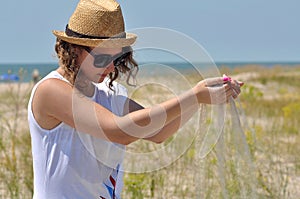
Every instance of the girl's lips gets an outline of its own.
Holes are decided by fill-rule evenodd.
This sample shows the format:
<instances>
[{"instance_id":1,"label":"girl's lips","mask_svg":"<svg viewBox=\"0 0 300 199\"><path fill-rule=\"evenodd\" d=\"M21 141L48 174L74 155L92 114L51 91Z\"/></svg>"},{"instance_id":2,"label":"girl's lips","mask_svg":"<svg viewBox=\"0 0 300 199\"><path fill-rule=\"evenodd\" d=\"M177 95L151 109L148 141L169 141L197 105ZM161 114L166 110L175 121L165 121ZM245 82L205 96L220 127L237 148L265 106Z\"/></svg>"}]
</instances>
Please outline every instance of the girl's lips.
<instances>
[{"instance_id":1,"label":"girl's lips","mask_svg":"<svg viewBox=\"0 0 300 199\"><path fill-rule=\"evenodd\" d=\"M101 77L106 77L107 75L108 74L99 73L101 74L96 74Z\"/></svg>"}]
</instances>

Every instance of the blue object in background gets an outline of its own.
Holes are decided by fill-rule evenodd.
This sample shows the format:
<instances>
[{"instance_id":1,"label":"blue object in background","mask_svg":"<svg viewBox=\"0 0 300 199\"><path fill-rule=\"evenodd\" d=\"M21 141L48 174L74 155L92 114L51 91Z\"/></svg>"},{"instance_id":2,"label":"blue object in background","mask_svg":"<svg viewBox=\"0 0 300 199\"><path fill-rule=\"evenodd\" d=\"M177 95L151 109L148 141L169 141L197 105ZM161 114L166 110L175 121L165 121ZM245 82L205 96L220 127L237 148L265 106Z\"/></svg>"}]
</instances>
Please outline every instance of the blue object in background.
<instances>
[{"instance_id":1,"label":"blue object in background","mask_svg":"<svg viewBox=\"0 0 300 199\"><path fill-rule=\"evenodd\" d=\"M4 74L0 76L0 81L19 81L19 79L20 79L18 75L14 74Z\"/></svg>"}]
</instances>

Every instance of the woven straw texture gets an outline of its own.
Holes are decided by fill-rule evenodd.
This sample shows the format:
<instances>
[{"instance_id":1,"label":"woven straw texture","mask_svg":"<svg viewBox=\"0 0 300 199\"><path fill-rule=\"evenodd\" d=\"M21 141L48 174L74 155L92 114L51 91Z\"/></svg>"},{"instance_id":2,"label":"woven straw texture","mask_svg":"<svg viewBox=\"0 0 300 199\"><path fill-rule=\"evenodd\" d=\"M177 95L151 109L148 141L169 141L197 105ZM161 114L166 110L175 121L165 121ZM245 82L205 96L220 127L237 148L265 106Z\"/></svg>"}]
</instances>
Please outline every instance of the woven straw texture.
<instances>
[{"instance_id":1,"label":"woven straw texture","mask_svg":"<svg viewBox=\"0 0 300 199\"><path fill-rule=\"evenodd\" d=\"M82 0L78 3L77 7L72 15L69 20L69 29L75 32L80 34L85 35L96 37L114 37L125 31L124 21L122 13L120 6L116 1L112 0ZM130 33L126 33L126 37L124 38L95 39L71 37L66 35L64 31L60 31L54 30L53 34L59 38L70 43L87 46L96 47L96 46L103 47L122 47L132 45L136 39L136 35Z\"/></svg>"}]
</instances>

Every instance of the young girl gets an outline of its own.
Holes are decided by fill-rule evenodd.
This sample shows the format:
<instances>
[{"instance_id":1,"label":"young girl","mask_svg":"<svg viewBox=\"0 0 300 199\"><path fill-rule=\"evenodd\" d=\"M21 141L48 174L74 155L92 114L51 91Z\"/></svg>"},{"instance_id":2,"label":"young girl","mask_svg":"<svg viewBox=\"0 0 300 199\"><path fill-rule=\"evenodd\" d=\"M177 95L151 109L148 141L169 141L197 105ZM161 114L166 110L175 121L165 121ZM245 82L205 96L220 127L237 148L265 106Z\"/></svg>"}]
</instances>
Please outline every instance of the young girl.
<instances>
[{"instance_id":1,"label":"young girl","mask_svg":"<svg viewBox=\"0 0 300 199\"><path fill-rule=\"evenodd\" d=\"M225 103L231 96L236 97L239 93L240 84L227 78L218 77L201 81L191 89L180 95L150 108L145 108L127 97L125 88L115 81L120 73L126 75L130 78L132 70L138 67L133 58L131 46L136 39L136 35L124 32L124 21L119 4L112 0L101 1L89 0L81 0L70 19L65 31L52 31L57 38L55 48L59 61L59 67L37 83L33 89L28 106L28 117L32 142L32 148L34 172L34 199L44 198L52 199L66 198L71 199L94 198L120 198L122 187L122 174L121 169L125 146L139 139L145 139L157 143L161 143L176 132L191 116L196 111L200 103L215 104Z\"/></svg>"}]
</instances>

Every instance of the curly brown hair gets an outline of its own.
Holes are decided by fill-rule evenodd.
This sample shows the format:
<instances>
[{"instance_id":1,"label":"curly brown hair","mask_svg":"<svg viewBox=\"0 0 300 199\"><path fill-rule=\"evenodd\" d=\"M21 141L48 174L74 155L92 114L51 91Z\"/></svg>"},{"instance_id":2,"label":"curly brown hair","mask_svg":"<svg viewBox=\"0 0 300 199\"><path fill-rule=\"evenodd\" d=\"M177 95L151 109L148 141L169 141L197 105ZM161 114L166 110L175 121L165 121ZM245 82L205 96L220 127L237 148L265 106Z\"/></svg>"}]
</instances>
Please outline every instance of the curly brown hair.
<instances>
[{"instance_id":1,"label":"curly brown hair","mask_svg":"<svg viewBox=\"0 0 300 199\"><path fill-rule=\"evenodd\" d=\"M60 63L60 65L63 69L65 73L65 78L73 85L74 85L76 77L78 73L80 67L77 63L77 60L76 62L78 56L75 49L78 48L83 49L84 47L79 45L73 44L67 42L57 38L55 46L55 50ZM129 83L131 77L132 78L134 79L138 70L138 66L137 62L133 59L133 51L131 46L123 47L123 52L128 52L129 54L124 63L119 66L114 68L114 72L110 73L109 76L110 77L109 88L112 89L113 83L113 81L117 79L119 77L119 73L126 75L127 75L126 80L126 81L128 85L133 85Z\"/></svg>"}]
</instances>

